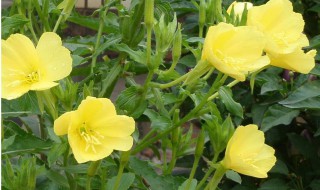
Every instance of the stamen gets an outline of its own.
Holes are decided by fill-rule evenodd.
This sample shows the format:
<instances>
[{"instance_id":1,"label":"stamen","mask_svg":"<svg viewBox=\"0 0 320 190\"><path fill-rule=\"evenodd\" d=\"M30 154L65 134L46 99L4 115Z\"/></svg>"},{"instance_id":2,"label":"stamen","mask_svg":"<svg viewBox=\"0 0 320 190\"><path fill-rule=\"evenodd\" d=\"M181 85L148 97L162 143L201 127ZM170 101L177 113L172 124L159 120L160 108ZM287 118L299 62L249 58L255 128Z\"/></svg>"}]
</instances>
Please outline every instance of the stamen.
<instances>
[{"instance_id":1,"label":"stamen","mask_svg":"<svg viewBox=\"0 0 320 190\"><path fill-rule=\"evenodd\" d=\"M85 149L86 153L91 147L91 149L95 154L96 152L95 146L97 145L101 145L102 144L100 140L104 138L101 134L91 129L87 129L88 127L85 122L84 122L80 128L80 134L82 138L86 141L86 145Z\"/></svg>"}]
</instances>

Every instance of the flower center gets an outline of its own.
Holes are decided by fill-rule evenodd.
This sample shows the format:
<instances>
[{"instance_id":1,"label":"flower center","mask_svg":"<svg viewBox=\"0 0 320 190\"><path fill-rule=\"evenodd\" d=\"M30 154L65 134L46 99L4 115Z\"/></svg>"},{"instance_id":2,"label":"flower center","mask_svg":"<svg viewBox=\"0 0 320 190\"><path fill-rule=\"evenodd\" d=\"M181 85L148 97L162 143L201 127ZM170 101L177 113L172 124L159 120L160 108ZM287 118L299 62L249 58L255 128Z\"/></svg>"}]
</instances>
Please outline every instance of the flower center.
<instances>
[{"instance_id":1,"label":"flower center","mask_svg":"<svg viewBox=\"0 0 320 190\"><path fill-rule=\"evenodd\" d=\"M96 153L95 145L101 145L101 139L104 139L104 135L103 137L99 132L97 132L92 129L84 122L80 128L80 134L82 138L83 138L86 143L85 151L87 152L90 148L91 148L94 153Z\"/></svg>"},{"instance_id":2,"label":"flower center","mask_svg":"<svg viewBox=\"0 0 320 190\"><path fill-rule=\"evenodd\" d=\"M219 50L217 50L216 53L216 55L222 62L231 66L237 70L242 70L243 68L243 64L246 60L245 59L237 58L225 55L224 53Z\"/></svg>"},{"instance_id":3,"label":"flower center","mask_svg":"<svg viewBox=\"0 0 320 190\"><path fill-rule=\"evenodd\" d=\"M34 71L30 73L26 76L25 77L25 81L30 84L34 83L39 81L39 73L36 71Z\"/></svg>"}]
</instances>

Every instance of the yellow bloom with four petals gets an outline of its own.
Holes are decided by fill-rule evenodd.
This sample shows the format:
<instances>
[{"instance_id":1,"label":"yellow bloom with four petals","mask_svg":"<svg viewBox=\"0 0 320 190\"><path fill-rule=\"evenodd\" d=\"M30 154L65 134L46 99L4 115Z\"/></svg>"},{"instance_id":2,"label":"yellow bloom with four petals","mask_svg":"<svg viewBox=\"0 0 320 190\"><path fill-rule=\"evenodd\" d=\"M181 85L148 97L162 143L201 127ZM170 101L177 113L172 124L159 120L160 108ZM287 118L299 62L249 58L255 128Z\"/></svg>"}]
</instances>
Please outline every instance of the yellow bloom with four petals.
<instances>
[{"instance_id":1,"label":"yellow bloom with four petals","mask_svg":"<svg viewBox=\"0 0 320 190\"><path fill-rule=\"evenodd\" d=\"M2 40L2 98L8 99L8 100L17 98L28 92L30 90L45 90L57 85L59 83L53 82L62 79L69 75L72 69L72 59L69 50L62 46L61 38L56 34L52 32L45 32L41 37L36 47L34 45L30 39L21 34L13 34L6 40Z\"/></svg>"},{"instance_id":2,"label":"yellow bloom with four petals","mask_svg":"<svg viewBox=\"0 0 320 190\"><path fill-rule=\"evenodd\" d=\"M242 174L259 178L267 178L267 172L274 166L276 161L276 157L274 156L275 150L271 147L265 144L265 140L264 133L258 130L258 126L252 124L245 126L239 126L235 131L233 135L228 142L225 154L225 158L221 162L222 166L227 169L231 169L237 172Z\"/></svg>"},{"instance_id":3,"label":"yellow bloom with four petals","mask_svg":"<svg viewBox=\"0 0 320 190\"><path fill-rule=\"evenodd\" d=\"M68 135L68 140L73 152L74 156L78 163L83 163L89 161L94 161L102 159L110 155L114 150L129 151L133 145L133 139L131 136L135 129L135 122L133 118L122 115L117 115L113 104L108 98L97 98L88 96L86 99L82 101L77 110L65 113L55 120L54 125L54 132L58 135Z\"/></svg>"},{"instance_id":4,"label":"yellow bloom with four petals","mask_svg":"<svg viewBox=\"0 0 320 190\"><path fill-rule=\"evenodd\" d=\"M247 26L234 27L233 25L224 23L220 23L215 26L211 26L208 31L206 36L202 53L202 59L207 61L220 71L240 81L244 81L247 75L251 72L253 72L269 64L270 60L267 56L262 56L266 41L262 33L258 31L253 27Z\"/></svg>"}]
</instances>

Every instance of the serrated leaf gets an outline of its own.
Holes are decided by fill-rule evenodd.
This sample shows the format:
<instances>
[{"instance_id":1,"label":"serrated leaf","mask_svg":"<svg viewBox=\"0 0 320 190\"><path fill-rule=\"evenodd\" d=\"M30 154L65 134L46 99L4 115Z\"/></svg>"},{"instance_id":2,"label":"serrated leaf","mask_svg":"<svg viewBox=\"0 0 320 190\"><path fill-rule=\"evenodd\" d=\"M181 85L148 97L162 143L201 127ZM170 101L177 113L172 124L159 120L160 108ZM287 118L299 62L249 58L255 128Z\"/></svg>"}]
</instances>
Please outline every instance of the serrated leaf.
<instances>
[{"instance_id":1,"label":"serrated leaf","mask_svg":"<svg viewBox=\"0 0 320 190\"><path fill-rule=\"evenodd\" d=\"M316 109L320 109L320 80L318 80L314 81L308 82L301 86L297 89L292 92L286 99L279 102L282 105L286 107L293 108L303 108Z\"/></svg>"},{"instance_id":2,"label":"serrated leaf","mask_svg":"<svg viewBox=\"0 0 320 190\"><path fill-rule=\"evenodd\" d=\"M117 190L128 190L132 183L134 182L135 176L133 173L124 173L121 178L121 181L120 182ZM106 190L113 190L113 188L115 185L116 180L117 176L116 176L112 177L112 178L108 180L107 185L107 186Z\"/></svg>"},{"instance_id":3,"label":"serrated leaf","mask_svg":"<svg viewBox=\"0 0 320 190\"><path fill-rule=\"evenodd\" d=\"M226 173L226 177L231 180L237 183L241 184L242 182L241 176L236 172L231 170L228 170Z\"/></svg>"},{"instance_id":4,"label":"serrated leaf","mask_svg":"<svg viewBox=\"0 0 320 190\"><path fill-rule=\"evenodd\" d=\"M179 187L185 179L184 178L169 176L158 175L154 170L149 164L147 161L142 161L135 157L131 157L129 163L129 165L133 170L136 175L140 175L150 187L151 190L175 190L179 188Z\"/></svg>"},{"instance_id":5,"label":"serrated leaf","mask_svg":"<svg viewBox=\"0 0 320 190\"><path fill-rule=\"evenodd\" d=\"M240 103L235 102L232 97L232 93L230 89L230 88L223 86L221 88L220 86L218 93L219 91L219 96L222 101L226 107L228 111L232 114L237 116L241 118L243 118L243 109Z\"/></svg>"},{"instance_id":6,"label":"serrated leaf","mask_svg":"<svg viewBox=\"0 0 320 190\"><path fill-rule=\"evenodd\" d=\"M271 106L270 106L265 113L261 125L261 130L265 132L275 126L282 124L286 125L290 124L293 119L297 116L299 115L299 110L295 110L281 106L281 105L276 104Z\"/></svg>"}]
</instances>

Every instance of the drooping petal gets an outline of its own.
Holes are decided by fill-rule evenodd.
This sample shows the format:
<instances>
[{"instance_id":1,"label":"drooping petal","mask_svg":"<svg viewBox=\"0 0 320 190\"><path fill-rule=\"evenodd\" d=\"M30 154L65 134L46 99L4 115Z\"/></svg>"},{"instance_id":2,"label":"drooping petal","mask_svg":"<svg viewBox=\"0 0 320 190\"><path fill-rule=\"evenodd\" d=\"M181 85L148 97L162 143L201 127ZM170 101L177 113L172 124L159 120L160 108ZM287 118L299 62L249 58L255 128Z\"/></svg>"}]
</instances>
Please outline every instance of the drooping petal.
<instances>
[{"instance_id":1,"label":"drooping petal","mask_svg":"<svg viewBox=\"0 0 320 190\"><path fill-rule=\"evenodd\" d=\"M268 54L268 57L269 55L271 61L271 65L294 71L305 74L308 74L315 66L315 62L314 57L316 54L316 50L312 50L306 53L305 53L301 50L297 50L297 51L287 54Z\"/></svg>"},{"instance_id":2,"label":"drooping petal","mask_svg":"<svg viewBox=\"0 0 320 190\"><path fill-rule=\"evenodd\" d=\"M100 118L99 119L91 122L90 125L92 129L100 133L101 135L109 137L125 137L129 136L134 132L135 128L135 121L130 117L122 115L115 115L117 116Z\"/></svg>"},{"instance_id":3,"label":"drooping petal","mask_svg":"<svg viewBox=\"0 0 320 190\"><path fill-rule=\"evenodd\" d=\"M55 33L51 32L43 33L36 48L39 58L40 63L39 67L43 75L42 80L47 81L56 81L64 78L69 75L72 69L72 59L70 55L70 51L66 48L62 46L62 42L60 37Z\"/></svg>"},{"instance_id":4,"label":"drooping petal","mask_svg":"<svg viewBox=\"0 0 320 190\"><path fill-rule=\"evenodd\" d=\"M103 144L106 148L111 149L119 150L123 151L127 151L131 149L133 145L133 138L131 136L128 136L124 137L107 137L102 140L103 142Z\"/></svg>"},{"instance_id":5,"label":"drooping petal","mask_svg":"<svg viewBox=\"0 0 320 190\"><path fill-rule=\"evenodd\" d=\"M69 127L71 124L71 120L72 116L74 113L74 111L70 111L72 112L67 112L62 115L54 121L54 130L55 134L59 136L64 135L66 135L68 132Z\"/></svg>"}]
</instances>

